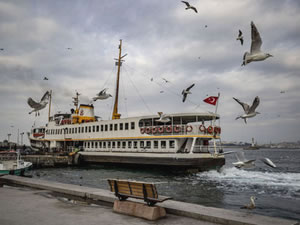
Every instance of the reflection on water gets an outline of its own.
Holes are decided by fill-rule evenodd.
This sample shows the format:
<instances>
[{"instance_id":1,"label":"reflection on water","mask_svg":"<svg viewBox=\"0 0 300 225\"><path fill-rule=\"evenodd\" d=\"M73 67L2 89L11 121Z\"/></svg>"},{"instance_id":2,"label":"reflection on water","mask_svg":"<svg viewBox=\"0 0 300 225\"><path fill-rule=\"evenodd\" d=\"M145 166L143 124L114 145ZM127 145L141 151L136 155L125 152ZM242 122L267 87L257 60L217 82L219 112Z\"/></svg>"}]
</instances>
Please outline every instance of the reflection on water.
<instances>
[{"instance_id":1,"label":"reflection on water","mask_svg":"<svg viewBox=\"0 0 300 225\"><path fill-rule=\"evenodd\" d=\"M300 150L279 150L262 149L255 151L245 151L245 155L247 159L256 159L267 157L271 159L277 166L277 168L270 168L258 160L255 162L256 167L249 170L240 170L233 167L232 162L236 161L234 154L226 155L226 164L220 172L215 171L211 171L192 174L175 174L161 169L123 168L112 166L108 167L91 165L87 167L77 167L46 169L40 169L33 172L33 177L42 179L87 186L108 189L107 178L130 179L156 183L159 194L172 197L176 200L209 206L218 207L243 211L240 207L249 203L250 196L253 195L257 197L256 203L258 207L250 212L266 215L295 219L300 219L300 157Z\"/></svg>"}]
</instances>

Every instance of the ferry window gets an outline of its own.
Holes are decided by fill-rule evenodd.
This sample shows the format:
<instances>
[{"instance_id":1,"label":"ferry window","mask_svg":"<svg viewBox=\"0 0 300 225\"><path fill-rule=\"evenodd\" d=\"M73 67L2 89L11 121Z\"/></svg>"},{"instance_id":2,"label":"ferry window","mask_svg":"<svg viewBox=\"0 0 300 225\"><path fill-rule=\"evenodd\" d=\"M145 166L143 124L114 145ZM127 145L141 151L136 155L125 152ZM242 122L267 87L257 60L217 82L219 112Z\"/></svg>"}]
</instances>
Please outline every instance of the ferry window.
<instances>
[{"instance_id":1,"label":"ferry window","mask_svg":"<svg viewBox=\"0 0 300 225\"><path fill-rule=\"evenodd\" d=\"M105 130L103 129L103 125L101 125L101 131Z\"/></svg>"},{"instance_id":2,"label":"ferry window","mask_svg":"<svg viewBox=\"0 0 300 225\"><path fill-rule=\"evenodd\" d=\"M109 140L108 144L108 148L111 148L111 142Z\"/></svg>"},{"instance_id":3,"label":"ferry window","mask_svg":"<svg viewBox=\"0 0 300 225\"><path fill-rule=\"evenodd\" d=\"M105 127L105 131L108 131L108 125L106 123Z\"/></svg>"},{"instance_id":4,"label":"ferry window","mask_svg":"<svg viewBox=\"0 0 300 225\"><path fill-rule=\"evenodd\" d=\"M75 133L77 133L77 128L75 128Z\"/></svg>"},{"instance_id":5,"label":"ferry window","mask_svg":"<svg viewBox=\"0 0 300 225\"><path fill-rule=\"evenodd\" d=\"M166 141L161 141L161 148L165 149L166 147Z\"/></svg>"},{"instance_id":6,"label":"ferry window","mask_svg":"<svg viewBox=\"0 0 300 225\"><path fill-rule=\"evenodd\" d=\"M123 130L123 123L121 123L119 124L120 130Z\"/></svg>"},{"instance_id":7,"label":"ferry window","mask_svg":"<svg viewBox=\"0 0 300 225\"><path fill-rule=\"evenodd\" d=\"M81 128L81 133L84 133L84 127Z\"/></svg>"},{"instance_id":8,"label":"ferry window","mask_svg":"<svg viewBox=\"0 0 300 225\"><path fill-rule=\"evenodd\" d=\"M85 129L85 133L89 132L88 131L88 127L86 125Z\"/></svg>"},{"instance_id":9,"label":"ferry window","mask_svg":"<svg viewBox=\"0 0 300 225\"><path fill-rule=\"evenodd\" d=\"M133 122L131 122L131 129L135 129L135 123Z\"/></svg>"},{"instance_id":10,"label":"ferry window","mask_svg":"<svg viewBox=\"0 0 300 225\"><path fill-rule=\"evenodd\" d=\"M121 148L120 147L121 144L119 140L117 143L117 148Z\"/></svg>"},{"instance_id":11,"label":"ferry window","mask_svg":"<svg viewBox=\"0 0 300 225\"><path fill-rule=\"evenodd\" d=\"M94 148L94 142L91 142L91 148Z\"/></svg>"},{"instance_id":12,"label":"ferry window","mask_svg":"<svg viewBox=\"0 0 300 225\"><path fill-rule=\"evenodd\" d=\"M116 144L115 142L112 142L112 148L115 148Z\"/></svg>"},{"instance_id":13,"label":"ferry window","mask_svg":"<svg viewBox=\"0 0 300 225\"><path fill-rule=\"evenodd\" d=\"M114 130L117 131L118 129L118 124L114 124Z\"/></svg>"},{"instance_id":14,"label":"ferry window","mask_svg":"<svg viewBox=\"0 0 300 225\"><path fill-rule=\"evenodd\" d=\"M81 129L82 128L78 127L78 133L81 133Z\"/></svg>"},{"instance_id":15,"label":"ferry window","mask_svg":"<svg viewBox=\"0 0 300 225\"><path fill-rule=\"evenodd\" d=\"M144 141L140 141L140 148L144 148Z\"/></svg>"},{"instance_id":16,"label":"ferry window","mask_svg":"<svg viewBox=\"0 0 300 225\"><path fill-rule=\"evenodd\" d=\"M158 147L158 141L154 141L154 148L157 149Z\"/></svg>"},{"instance_id":17,"label":"ferry window","mask_svg":"<svg viewBox=\"0 0 300 225\"><path fill-rule=\"evenodd\" d=\"M99 132L99 125L97 125L96 128L96 132Z\"/></svg>"},{"instance_id":18,"label":"ferry window","mask_svg":"<svg viewBox=\"0 0 300 225\"><path fill-rule=\"evenodd\" d=\"M136 149L138 144L137 140L136 142L135 140L133 143L134 148Z\"/></svg>"},{"instance_id":19,"label":"ferry window","mask_svg":"<svg viewBox=\"0 0 300 225\"><path fill-rule=\"evenodd\" d=\"M95 148L98 148L98 142L95 142Z\"/></svg>"},{"instance_id":20,"label":"ferry window","mask_svg":"<svg viewBox=\"0 0 300 225\"><path fill-rule=\"evenodd\" d=\"M129 124L127 123L125 123L125 130L128 130L129 126Z\"/></svg>"},{"instance_id":21,"label":"ferry window","mask_svg":"<svg viewBox=\"0 0 300 225\"><path fill-rule=\"evenodd\" d=\"M90 142L88 142L88 147L86 148L90 148Z\"/></svg>"},{"instance_id":22,"label":"ferry window","mask_svg":"<svg viewBox=\"0 0 300 225\"><path fill-rule=\"evenodd\" d=\"M106 142L103 142L103 148L106 148Z\"/></svg>"},{"instance_id":23,"label":"ferry window","mask_svg":"<svg viewBox=\"0 0 300 225\"><path fill-rule=\"evenodd\" d=\"M180 125L181 123L181 117L173 117L173 125Z\"/></svg>"},{"instance_id":24,"label":"ferry window","mask_svg":"<svg viewBox=\"0 0 300 225\"><path fill-rule=\"evenodd\" d=\"M89 126L89 132L91 132L91 126Z\"/></svg>"},{"instance_id":25,"label":"ferry window","mask_svg":"<svg viewBox=\"0 0 300 225\"><path fill-rule=\"evenodd\" d=\"M169 147L171 148L175 148L175 141L174 140L170 140L169 143Z\"/></svg>"},{"instance_id":26,"label":"ferry window","mask_svg":"<svg viewBox=\"0 0 300 225\"><path fill-rule=\"evenodd\" d=\"M131 148L132 146L132 141L129 141L128 144L128 148Z\"/></svg>"},{"instance_id":27,"label":"ferry window","mask_svg":"<svg viewBox=\"0 0 300 225\"><path fill-rule=\"evenodd\" d=\"M151 148L151 141L147 141L146 144L146 148Z\"/></svg>"},{"instance_id":28,"label":"ferry window","mask_svg":"<svg viewBox=\"0 0 300 225\"><path fill-rule=\"evenodd\" d=\"M126 142L124 142L126 141L122 142L122 148L126 148Z\"/></svg>"},{"instance_id":29,"label":"ferry window","mask_svg":"<svg viewBox=\"0 0 300 225\"><path fill-rule=\"evenodd\" d=\"M95 132L95 126L93 126L93 132Z\"/></svg>"},{"instance_id":30,"label":"ferry window","mask_svg":"<svg viewBox=\"0 0 300 225\"><path fill-rule=\"evenodd\" d=\"M144 125L143 121L139 121L139 127L143 127Z\"/></svg>"},{"instance_id":31,"label":"ferry window","mask_svg":"<svg viewBox=\"0 0 300 225\"><path fill-rule=\"evenodd\" d=\"M85 143L84 141L84 147L88 146L87 145L86 141Z\"/></svg>"},{"instance_id":32,"label":"ferry window","mask_svg":"<svg viewBox=\"0 0 300 225\"><path fill-rule=\"evenodd\" d=\"M109 130L112 131L113 129L113 124L110 124L109 127L110 127Z\"/></svg>"},{"instance_id":33,"label":"ferry window","mask_svg":"<svg viewBox=\"0 0 300 225\"><path fill-rule=\"evenodd\" d=\"M102 148L102 142L99 142L99 148Z\"/></svg>"},{"instance_id":34,"label":"ferry window","mask_svg":"<svg viewBox=\"0 0 300 225\"><path fill-rule=\"evenodd\" d=\"M74 133L74 128L72 128L72 133Z\"/></svg>"},{"instance_id":35,"label":"ferry window","mask_svg":"<svg viewBox=\"0 0 300 225\"><path fill-rule=\"evenodd\" d=\"M69 134L73 133L70 131L73 129L69 128Z\"/></svg>"}]
</instances>

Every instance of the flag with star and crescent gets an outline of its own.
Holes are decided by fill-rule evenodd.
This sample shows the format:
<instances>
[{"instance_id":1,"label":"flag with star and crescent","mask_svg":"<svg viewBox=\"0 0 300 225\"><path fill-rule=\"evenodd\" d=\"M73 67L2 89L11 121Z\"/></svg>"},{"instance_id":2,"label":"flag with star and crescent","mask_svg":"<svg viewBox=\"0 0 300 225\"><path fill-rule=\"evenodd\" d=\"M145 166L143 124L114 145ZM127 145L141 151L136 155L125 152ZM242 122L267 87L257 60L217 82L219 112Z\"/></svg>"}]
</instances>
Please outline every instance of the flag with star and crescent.
<instances>
[{"instance_id":1,"label":"flag with star and crescent","mask_svg":"<svg viewBox=\"0 0 300 225\"><path fill-rule=\"evenodd\" d=\"M203 100L205 102L212 105L216 105L217 102L219 97L217 96L211 96Z\"/></svg>"}]
</instances>

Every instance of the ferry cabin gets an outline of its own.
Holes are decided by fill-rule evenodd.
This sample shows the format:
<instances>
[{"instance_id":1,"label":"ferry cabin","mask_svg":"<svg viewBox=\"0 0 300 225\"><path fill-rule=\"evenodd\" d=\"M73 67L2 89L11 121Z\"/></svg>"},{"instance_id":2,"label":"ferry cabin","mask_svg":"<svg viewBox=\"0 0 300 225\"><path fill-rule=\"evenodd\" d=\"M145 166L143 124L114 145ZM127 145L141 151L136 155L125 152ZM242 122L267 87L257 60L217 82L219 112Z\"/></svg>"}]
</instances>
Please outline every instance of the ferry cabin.
<instances>
[{"instance_id":1,"label":"ferry cabin","mask_svg":"<svg viewBox=\"0 0 300 225\"><path fill-rule=\"evenodd\" d=\"M219 126L213 126L213 121L219 119L218 115L210 113L186 113L170 114L170 122L166 123L158 122L159 117L158 115L138 117L126 118L115 120L104 120L98 121L94 114L94 110L93 105L80 105L78 113L73 111L73 114L57 114L52 117L46 127L32 130L30 136L31 143L43 141L42 146L51 151L70 150L75 147L82 148L88 152L131 152L166 153L207 153L215 150L213 145L208 143L212 140L218 140L221 130Z\"/></svg>"}]
</instances>

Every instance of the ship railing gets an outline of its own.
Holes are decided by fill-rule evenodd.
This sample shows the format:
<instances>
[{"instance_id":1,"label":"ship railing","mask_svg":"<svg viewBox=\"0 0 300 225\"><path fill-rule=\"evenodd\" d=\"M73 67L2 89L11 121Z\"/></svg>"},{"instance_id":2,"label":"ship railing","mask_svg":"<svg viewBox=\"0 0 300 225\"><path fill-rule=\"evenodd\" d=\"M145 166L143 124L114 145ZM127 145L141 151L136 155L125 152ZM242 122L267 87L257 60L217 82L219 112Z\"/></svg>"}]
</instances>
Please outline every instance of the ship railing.
<instances>
[{"instance_id":1,"label":"ship railing","mask_svg":"<svg viewBox=\"0 0 300 225\"><path fill-rule=\"evenodd\" d=\"M141 134L145 134L158 136L175 135L206 135L219 136L221 132L221 127L217 126L214 126L210 125L206 127L207 126L200 124L202 125L170 125L154 126L150 126L140 127L140 130Z\"/></svg>"}]
</instances>

